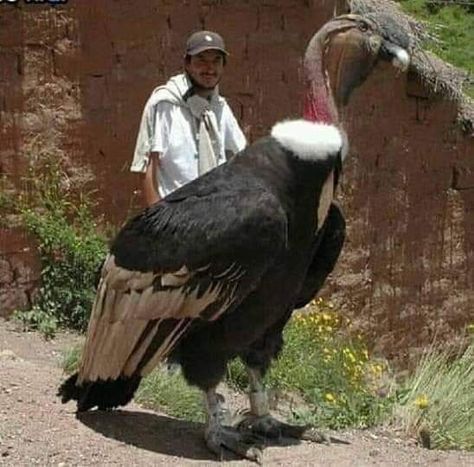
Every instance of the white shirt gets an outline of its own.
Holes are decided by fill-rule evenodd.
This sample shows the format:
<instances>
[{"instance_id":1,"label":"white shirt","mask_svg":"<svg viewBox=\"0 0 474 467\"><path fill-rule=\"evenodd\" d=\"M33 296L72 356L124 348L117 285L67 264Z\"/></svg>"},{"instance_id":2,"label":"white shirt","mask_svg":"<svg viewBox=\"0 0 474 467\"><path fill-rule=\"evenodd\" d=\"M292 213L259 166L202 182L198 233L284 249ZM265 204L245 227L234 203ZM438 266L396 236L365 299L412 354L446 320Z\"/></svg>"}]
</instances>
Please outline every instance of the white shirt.
<instances>
[{"instance_id":1,"label":"white shirt","mask_svg":"<svg viewBox=\"0 0 474 467\"><path fill-rule=\"evenodd\" d=\"M188 107L161 100L156 103L156 92L150 98L146 104L138 137L134 160L131 167L132 172L147 172L149 152L156 152L160 154L157 182L160 197L164 197L173 191L198 177L197 121ZM226 161L226 150L236 154L246 146L246 140L230 108L224 98L216 95L212 110L215 115L219 131L220 154L217 155L217 163L220 164Z\"/></svg>"}]
</instances>

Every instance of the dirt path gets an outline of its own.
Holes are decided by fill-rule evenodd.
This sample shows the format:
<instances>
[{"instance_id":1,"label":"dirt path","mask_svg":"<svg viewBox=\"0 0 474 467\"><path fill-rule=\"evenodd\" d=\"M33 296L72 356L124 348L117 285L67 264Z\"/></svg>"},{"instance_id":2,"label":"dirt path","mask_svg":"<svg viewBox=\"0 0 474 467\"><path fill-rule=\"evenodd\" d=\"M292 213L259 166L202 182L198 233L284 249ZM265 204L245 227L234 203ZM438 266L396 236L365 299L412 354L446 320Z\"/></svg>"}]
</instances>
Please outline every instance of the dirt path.
<instances>
[{"instance_id":1,"label":"dirt path","mask_svg":"<svg viewBox=\"0 0 474 467\"><path fill-rule=\"evenodd\" d=\"M63 376L58 364L61 350L70 347L77 338L73 335L62 335L50 343L45 341L37 334L20 332L10 323L0 320L0 465L22 466L39 465L69 466L106 465L208 465L218 463L203 446L201 425L174 419L165 415L145 410L133 403L123 411L86 413L80 420L75 417L73 404L62 405L55 395L56 389ZM264 465L326 466L407 465L474 466L474 453L428 451L382 432L354 431L343 435L352 444L325 446L305 443L284 447L269 447L265 452ZM227 465L255 465L244 461L226 461Z\"/></svg>"}]
</instances>

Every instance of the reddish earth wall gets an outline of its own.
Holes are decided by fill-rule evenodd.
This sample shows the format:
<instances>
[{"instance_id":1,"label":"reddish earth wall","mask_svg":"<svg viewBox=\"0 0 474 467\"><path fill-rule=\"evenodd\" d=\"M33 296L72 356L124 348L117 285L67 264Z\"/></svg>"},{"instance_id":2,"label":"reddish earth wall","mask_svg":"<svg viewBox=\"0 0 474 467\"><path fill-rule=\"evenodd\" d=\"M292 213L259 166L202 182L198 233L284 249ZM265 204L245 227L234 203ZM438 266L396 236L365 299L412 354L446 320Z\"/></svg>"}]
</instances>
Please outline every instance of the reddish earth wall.
<instances>
[{"instance_id":1,"label":"reddish earth wall","mask_svg":"<svg viewBox=\"0 0 474 467\"><path fill-rule=\"evenodd\" d=\"M474 321L474 228L474 137L462 132L456 125L457 109L452 103L427 93L413 75L397 79L388 65L379 68L355 95L345 116L352 148L343 183L343 203L349 218L348 242L331 288L353 315L358 316L358 324L365 330L370 329L374 341L385 351L396 352L399 357L411 358L410 353L435 338L448 341L455 339L454 329L461 330L466 323Z\"/></svg>"},{"instance_id":2,"label":"reddish earth wall","mask_svg":"<svg viewBox=\"0 0 474 467\"><path fill-rule=\"evenodd\" d=\"M204 27L222 32L232 53L221 88L251 141L266 132L274 120L299 114L301 89L299 83L301 54L314 31L333 14L333 0L267 0L262 2L219 0L160 0L138 3L122 0L105 2L70 0L66 8L0 6L0 173L12 175L17 184L26 159L45 147L95 175L101 210L115 223L122 223L140 204L133 192L139 183L128 170L142 108L152 88L180 70L184 38L193 30ZM456 129L454 105L430 95L413 77L395 77L392 68L382 65L358 91L344 115L353 148L343 181L342 197L349 224L349 237L343 256L324 294L337 302L376 343L383 352L404 356L405 350L427 342L436 332L450 339L467 322L473 320L472 272L474 247L473 178L473 139ZM12 256L11 234L0 233L0 258L4 261ZM2 298L11 287L0 280L0 314L7 314L15 300ZM4 183L4 193L13 193L11 186ZM23 285L31 290L35 283L33 279ZM15 306L25 306L20 299Z\"/></svg>"}]
</instances>

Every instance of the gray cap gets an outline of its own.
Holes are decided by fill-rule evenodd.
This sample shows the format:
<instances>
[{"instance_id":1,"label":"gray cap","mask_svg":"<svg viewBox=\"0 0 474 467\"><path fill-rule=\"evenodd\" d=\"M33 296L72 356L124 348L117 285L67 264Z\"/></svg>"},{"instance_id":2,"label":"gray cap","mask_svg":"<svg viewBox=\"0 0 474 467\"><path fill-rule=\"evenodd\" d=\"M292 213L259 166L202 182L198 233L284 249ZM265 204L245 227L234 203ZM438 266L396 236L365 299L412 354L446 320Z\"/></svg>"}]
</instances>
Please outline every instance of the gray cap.
<instances>
[{"instance_id":1,"label":"gray cap","mask_svg":"<svg viewBox=\"0 0 474 467\"><path fill-rule=\"evenodd\" d=\"M229 53L226 51L224 42L221 36L215 32L209 31L199 31L193 34L187 39L186 46L185 55L195 55L200 53L206 50L217 50L221 52L226 55Z\"/></svg>"}]
</instances>

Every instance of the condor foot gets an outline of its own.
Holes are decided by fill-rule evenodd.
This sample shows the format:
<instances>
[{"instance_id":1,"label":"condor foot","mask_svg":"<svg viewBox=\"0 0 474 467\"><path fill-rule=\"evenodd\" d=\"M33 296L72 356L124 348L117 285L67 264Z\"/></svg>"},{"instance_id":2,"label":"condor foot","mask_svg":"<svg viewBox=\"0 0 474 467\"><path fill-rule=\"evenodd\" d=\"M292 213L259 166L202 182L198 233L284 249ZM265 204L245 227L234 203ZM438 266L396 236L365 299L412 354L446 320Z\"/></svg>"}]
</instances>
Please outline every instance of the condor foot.
<instances>
[{"instance_id":1,"label":"condor foot","mask_svg":"<svg viewBox=\"0 0 474 467\"><path fill-rule=\"evenodd\" d=\"M239 456L248 459L262 465L263 457L263 446L261 438L251 433L241 432L232 427L222 426L216 426L211 429L206 430L205 438L208 448L213 452L222 460L224 456L225 450L230 451Z\"/></svg>"},{"instance_id":2,"label":"condor foot","mask_svg":"<svg viewBox=\"0 0 474 467\"><path fill-rule=\"evenodd\" d=\"M275 442L284 443L284 439L290 439L305 440L318 443L330 444L332 440L338 441L325 434L320 432L309 426L301 426L288 424L280 421L268 415L257 417L258 416L249 415L236 426L241 433L256 435Z\"/></svg>"}]
</instances>

